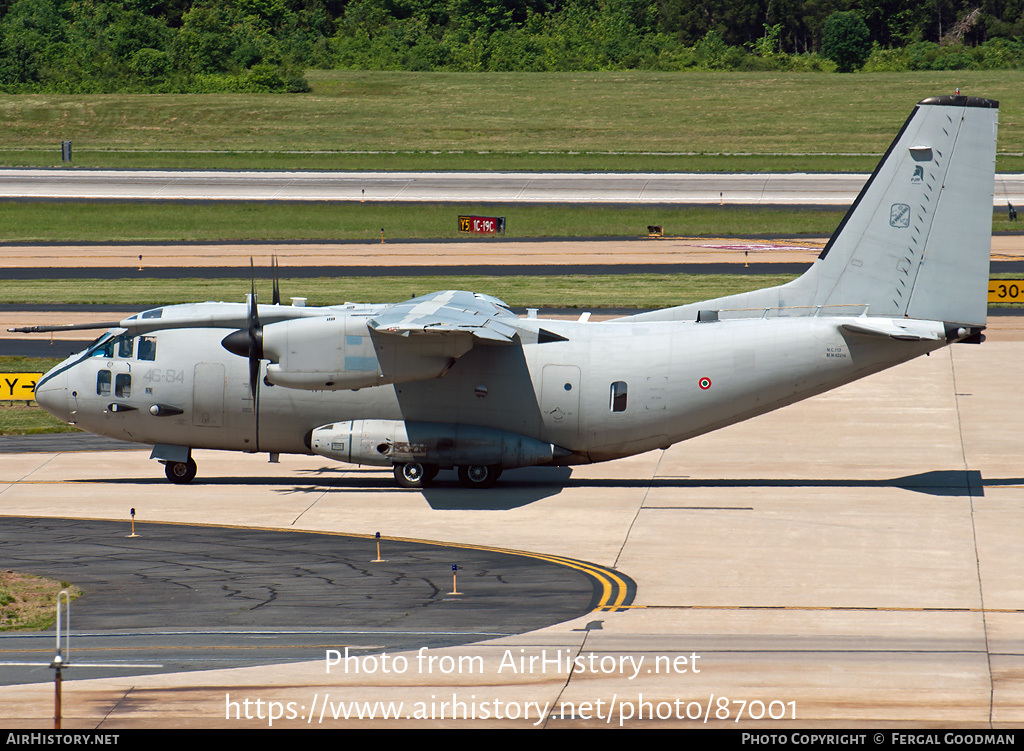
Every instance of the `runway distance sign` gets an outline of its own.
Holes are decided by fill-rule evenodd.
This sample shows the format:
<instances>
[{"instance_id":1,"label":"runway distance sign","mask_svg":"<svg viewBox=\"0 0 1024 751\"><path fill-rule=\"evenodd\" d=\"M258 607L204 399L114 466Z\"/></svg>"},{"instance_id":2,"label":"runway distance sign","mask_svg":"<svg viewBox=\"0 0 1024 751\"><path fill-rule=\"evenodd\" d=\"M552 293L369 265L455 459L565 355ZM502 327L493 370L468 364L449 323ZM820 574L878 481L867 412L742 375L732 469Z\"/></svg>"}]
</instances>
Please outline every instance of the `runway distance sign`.
<instances>
[{"instance_id":1,"label":"runway distance sign","mask_svg":"<svg viewBox=\"0 0 1024 751\"><path fill-rule=\"evenodd\" d=\"M988 294L988 303L1015 303L1024 304L1024 279L990 279Z\"/></svg>"},{"instance_id":2,"label":"runway distance sign","mask_svg":"<svg viewBox=\"0 0 1024 751\"><path fill-rule=\"evenodd\" d=\"M493 234L504 233L505 227L505 217L491 217L469 216L459 215L459 233L486 234Z\"/></svg>"},{"instance_id":3,"label":"runway distance sign","mask_svg":"<svg viewBox=\"0 0 1024 751\"><path fill-rule=\"evenodd\" d=\"M34 388L42 373L0 373L0 400L8 400L29 401L34 399Z\"/></svg>"}]
</instances>

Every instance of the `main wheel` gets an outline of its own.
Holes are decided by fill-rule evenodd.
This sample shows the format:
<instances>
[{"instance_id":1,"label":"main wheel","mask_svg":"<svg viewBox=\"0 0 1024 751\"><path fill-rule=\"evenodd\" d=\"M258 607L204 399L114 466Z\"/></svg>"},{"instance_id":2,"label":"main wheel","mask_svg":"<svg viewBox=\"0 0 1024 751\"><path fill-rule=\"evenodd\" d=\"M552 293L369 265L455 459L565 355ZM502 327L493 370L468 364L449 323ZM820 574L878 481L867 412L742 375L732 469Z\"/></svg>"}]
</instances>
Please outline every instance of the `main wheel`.
<instances>
[{"instance_id":1,"label":"main wheel","mask_svg":"<svg viewBox=\"0 0 1024 751\"><path fill-rule=\"evenodd\" d=\"M439 470L436 465L413 462L395 464L394 469L395 480L400 487L418 489L427 486L434 478Z\"/></svg>"},{"instance_id":2,"label":"main wheel","mask_svg":"<svg viewBox=\"0 0 1024 751\"><path fill-rule=\"evenodd\" d=\"M482 489L491 487L496 483L500 476L502 471L500 466L496 465L468 465L458 467L458 475L460 482L464 487L471 488Z\"/></svg>"},{"instance_id":3,"label":"main wheel","mask_svg":"<svg viewBox=\"0 0 1024 751\"><path fill-rule=\"evenodd\" d=\"M194 460L190 457L186 462L169 462L165 463L165 473L169 481L175 484L186 484L191 482L195 477L197 473L197 466Z\"/></svg>"}]
</instances>

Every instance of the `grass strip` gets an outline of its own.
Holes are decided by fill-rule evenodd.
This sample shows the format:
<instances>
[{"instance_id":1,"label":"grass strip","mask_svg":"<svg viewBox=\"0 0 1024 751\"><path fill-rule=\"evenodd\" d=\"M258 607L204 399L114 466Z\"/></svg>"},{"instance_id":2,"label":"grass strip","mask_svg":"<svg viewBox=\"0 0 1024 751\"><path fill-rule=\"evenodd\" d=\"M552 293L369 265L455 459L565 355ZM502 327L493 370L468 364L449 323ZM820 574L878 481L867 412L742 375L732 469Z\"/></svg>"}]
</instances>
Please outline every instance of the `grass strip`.
<instances>
[{"instance_id":1,"label":"grass strip","mask_svg":"<svg viewBox=\"0 0 1024 751\"><path fill-rule=\"evenodd\" d=\"M505 216L507 238L645 236L647 225L661 225L667 236L735 236L750 235L827 237L836 229L846 211L842 209L790 208L743 206L648 206L638 207L546 204L537 205L425 203L421 204L262 202L189 203L176 202L2 202L5 242L136 242L320 240L325 241L365 240L378 241L383 227L386 239L459 239L458 215ZM993 232L1019 230L1024 224L1009 221L1002 207L993 215Z\"/></svg>"},{"instance_id":2,"label":"grass strip","mask_svg":"<svg viewBox=\"0 0 1024 751\"><path fill-rule=\"evenodd\" d=\"M72 600L80 596L81 590L67 582L59 582L42 577L13 571L0 571L0 631L40 631L48 629L56 621L56 604L59 593L66 588Z\"/></svg>"},{"instance_id":3,"label":"grass strip","mask_svg":"<svg viewBox=\"0 0 1024 751\"><path fill-rule=\"evenodd\" d=\"M1002 171L1020 170L1024 129L1024 70L940 71L833 75L816 73L748 72L434 73L365 71L310 71L310 94L94 95L0 95L0 114L5 122L3 164L59 165L60 141L73 140L76 166L185 167L207 166L262 169L579 169L753 171L827 169L869 170L883 153L918 100L955 91L997 99L1001 105L997 168ZM817 155L833 154L827 166Z\"/></svg>"},{"instance_id":4,"label":"grass strip","mask_svg":"<svg viewBox=\"0 0 1024 751\"><path fill-rule=\"evenodd\" d=\"M2 202L5 242L211 241L236 240L379 240L383 228L387 239L457 239L459 214L506 217L506 237L518 238L620 236L645 236L649 224L661 225L667 235L740 234L829 235L841 221L843 209L798 209L725 206L685 207L658 206L636 207L544 204L537 205L421 203L411 204L300 202L234 202L212 203L160 202Z\"/></svg>"},{"instance_id":5,"label":"grass strip","mask_svg":"<svg viewBox=\"0 0 1024 751\"><path fill-rule=\"evenodd\" d=\"M514 307L530 307L584 309L616 308L649 309L668 307L784 283L793 279L793 275L745 274L739 267L736 274L707 275L695 274L630 274L542 276L397 276L336 278L282 279L282 297L301 296L308 298L308 305L327 305L347 302L397 302L437 290L462 289L494 295ZM0 304L24 303L138 305L140 309L162 305L210 300L242 302L250 288L249 278L198 280L124 279L116 280L77 279L65 280L9 280L0 289ZM270 280L256 280L257 292L263 300L270 300L271 284Z\"/></svg>"}]
</instances>

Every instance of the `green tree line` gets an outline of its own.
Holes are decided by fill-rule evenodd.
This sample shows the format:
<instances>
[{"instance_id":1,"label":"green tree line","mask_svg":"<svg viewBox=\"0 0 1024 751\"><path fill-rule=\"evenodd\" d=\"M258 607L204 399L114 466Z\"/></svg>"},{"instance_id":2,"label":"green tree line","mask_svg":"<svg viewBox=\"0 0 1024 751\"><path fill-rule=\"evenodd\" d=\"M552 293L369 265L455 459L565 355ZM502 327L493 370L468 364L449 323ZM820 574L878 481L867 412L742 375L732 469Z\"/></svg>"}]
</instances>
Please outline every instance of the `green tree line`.
<instances>
[{"instance_id":1,"label":"green tree line","mask_svg":"<svg viewBox=\"0 0 1024 751\"><path fill-rule=\"evenodd\" d=\"M0 0L0 91L119 92L307 91L302 71L311 68L472 71L708 70L914 70L1012 68L1024 66L1024 0L826 0L384 0Z\"/></svg>"}]
</instances>

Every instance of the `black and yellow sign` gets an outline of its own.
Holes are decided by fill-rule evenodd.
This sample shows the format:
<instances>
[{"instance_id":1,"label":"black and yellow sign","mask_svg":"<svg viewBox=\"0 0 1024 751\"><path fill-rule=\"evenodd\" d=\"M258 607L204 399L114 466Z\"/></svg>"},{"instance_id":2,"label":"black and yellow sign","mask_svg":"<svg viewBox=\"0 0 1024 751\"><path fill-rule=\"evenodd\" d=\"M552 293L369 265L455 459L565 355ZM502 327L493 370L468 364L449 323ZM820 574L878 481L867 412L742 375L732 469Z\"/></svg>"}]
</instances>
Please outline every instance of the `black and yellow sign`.
<instances>
[{"instance_id":1,"label":"black and yellow sign","mask_svg":"<svg viewBox=\"0 0 1024 751\"><path fill-rule=\"evenodd\" d=\"M20 400L29 401L34 398L34 388L42 373L0 373L0 400Z\"/></svg>"},{"instance_id":2,"label":"black and yellow sign","mask_svg":"<svg viewBox=\"0 0 1024 751\"><path fill-rule=\"evenodd\" d=\"M0 400L16 400L20 402L30 402L36 398L36 381L43 377L43 373L0 373Z\"/></svg>"},{"instance_id":3,"label":"black and yellow sign","mask_svg":"<svg viewBox=\"0 0 1024 751\"><path fill-rule=\"evenodd\" d=\"M1024 279L990 279L989 286L988 303L1015 303L1024 304Z\"/></svg>"}]
</instances>

